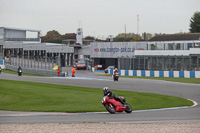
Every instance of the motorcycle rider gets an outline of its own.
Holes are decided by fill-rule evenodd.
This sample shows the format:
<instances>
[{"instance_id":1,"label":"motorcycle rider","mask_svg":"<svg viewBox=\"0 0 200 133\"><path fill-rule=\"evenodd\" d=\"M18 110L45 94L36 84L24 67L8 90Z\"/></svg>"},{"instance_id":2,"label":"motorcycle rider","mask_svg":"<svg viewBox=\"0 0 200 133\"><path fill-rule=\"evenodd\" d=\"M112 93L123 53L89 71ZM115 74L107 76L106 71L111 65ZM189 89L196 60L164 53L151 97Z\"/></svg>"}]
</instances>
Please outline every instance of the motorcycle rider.
<instances>
[{"instance_id":1,"label":"motorcycle rider","mask_svg":"<svg viewBox=\"0 0 200 133\"><path fill-rule=\"evenodd\" d=\"M113 73L113 75L114 77L117 72L118 74L118 69L116 67Z\"/></svg>"},{"instance_id":2,"label":"motorcycle rider","mask_svg":"<svg viewBox=\"0 0 200 133\"><path fill-rule=\"evenodd\" d=\"M115 78L116 74L117 72L118 74L118 69L116 67L113 73L113 78Z\"/></svg>"},{"instance_id":3,"label":"motorcycle rider","mask_svg":"<svg viewBox=\"0 0 200 133\"><path fill-rule=\"evenodd\" d=\"M21 76L22 74L22 70L21 66L19 66L18 71L18 75Z\"/></svg>"},{"instance_id":4,"label":"motorcycle rider","mask_svg":"<svg viewBox=\"0 0 200 133\"><path fill-rule=\"evenodd\" d=\"M115 96L114 92L111 91L107 88L109 87L104 87L103 90L104 96L110 95L107 97L112 98L113 98L118 101L123 105L124 105L124 103L119 97Z\"/></svg>"},{"instance_id":5,"label":"motorcycle rider","mask_svg":"<svg viewBox=\"0 0 200 133\"><path fill-rule=\"evenodd\" d=\"M118 70L119 69L115 68L114 73L118 72Z\"/></svg>"}]
</instances>

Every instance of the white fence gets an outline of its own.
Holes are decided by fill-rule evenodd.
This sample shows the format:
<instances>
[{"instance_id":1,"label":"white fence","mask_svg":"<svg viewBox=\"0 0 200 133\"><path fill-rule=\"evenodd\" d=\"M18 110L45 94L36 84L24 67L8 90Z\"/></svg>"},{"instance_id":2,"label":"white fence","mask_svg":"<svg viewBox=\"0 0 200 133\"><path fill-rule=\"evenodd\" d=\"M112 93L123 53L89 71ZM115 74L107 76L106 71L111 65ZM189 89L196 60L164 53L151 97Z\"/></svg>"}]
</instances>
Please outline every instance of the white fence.
<instances>
[{"instance_id":1,"label":"white fence","mask_svg":"<svg viewBox=\"0 0 200 133\"><path fill-rule=\"evenodd\" d=\"M161 71L145 70L118 70L121 76L136 76L151 77L170 77L185 78L200 78L200 71ZM109 74L113 74L113 70L109 70Z\"/></svg>"}]
</instances>

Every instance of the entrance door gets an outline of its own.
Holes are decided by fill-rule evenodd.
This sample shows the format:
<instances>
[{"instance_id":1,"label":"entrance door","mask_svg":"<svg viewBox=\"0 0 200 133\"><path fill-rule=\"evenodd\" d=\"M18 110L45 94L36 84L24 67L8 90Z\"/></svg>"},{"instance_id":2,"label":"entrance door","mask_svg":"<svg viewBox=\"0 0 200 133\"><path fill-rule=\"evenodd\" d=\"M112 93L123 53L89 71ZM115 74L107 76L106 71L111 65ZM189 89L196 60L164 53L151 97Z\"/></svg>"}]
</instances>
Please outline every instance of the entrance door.
<instances>
[{"instance_id":1,"label":"entrance door","mask_svg":"<svg viewBox=\"0 0 200 133\"><path fill-rule=\"evenodd\" d=\"M65 54L61 54L61 67L65 67Z\"/></svg>"},{"instance_id":2,"label":"entrance door","mask_svg":"<svg viewBox=\"0 0 200 133\"><path fill-rule=\"evenodd\" d=\"M103 65L107 64L106 63L106 59L102 58L100 60L100 64Z\"/></svg>"}]
</instances>

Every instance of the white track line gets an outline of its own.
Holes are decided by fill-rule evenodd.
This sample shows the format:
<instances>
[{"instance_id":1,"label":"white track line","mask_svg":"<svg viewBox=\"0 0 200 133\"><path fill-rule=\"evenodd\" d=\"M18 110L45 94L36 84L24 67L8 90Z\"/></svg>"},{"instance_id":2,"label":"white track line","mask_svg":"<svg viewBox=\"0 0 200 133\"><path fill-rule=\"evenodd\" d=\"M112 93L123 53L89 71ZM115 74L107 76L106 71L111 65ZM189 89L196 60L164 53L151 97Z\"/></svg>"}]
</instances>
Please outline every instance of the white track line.
<instances>
[{"instance_id":1,"label":"white track line","mask_svg":"<svg viewBox=\"0 0 200 133\"><path fill-rule=\"evenodd\" d=\"M143 110L138 110L132 112L145 112L154 111L158 111L171 110L178 109L191 108L196 106L199 104L197 102L190 99L187 99L193 102L195 104L191 106L188 106L179 107L165 108L157 109Z\"/></svg>"},{"instance_id":2,"label":"white track line","mask_svg":"<svg viewBox=\"0 0 200 133\"><path fill-rule=\"evenodd\" d=\"M142 110L136 110L131 112L143 112L156 111L161 111L168 110L181 109L188 108L192 108L198 105L198 103L197 102L190 99L187 99L193 102L195 104L191 106L188 106L178 107L166 108L156 109ZM109 113L107 112L93 112L94 113ZM82 114L84 114L83 112ZM87 114L86 112L85 114ZM88 112L88 114L89 114L89 113ZM92 113L92 112L91 112L91 113Z\"/></svg>"}]
</instances>

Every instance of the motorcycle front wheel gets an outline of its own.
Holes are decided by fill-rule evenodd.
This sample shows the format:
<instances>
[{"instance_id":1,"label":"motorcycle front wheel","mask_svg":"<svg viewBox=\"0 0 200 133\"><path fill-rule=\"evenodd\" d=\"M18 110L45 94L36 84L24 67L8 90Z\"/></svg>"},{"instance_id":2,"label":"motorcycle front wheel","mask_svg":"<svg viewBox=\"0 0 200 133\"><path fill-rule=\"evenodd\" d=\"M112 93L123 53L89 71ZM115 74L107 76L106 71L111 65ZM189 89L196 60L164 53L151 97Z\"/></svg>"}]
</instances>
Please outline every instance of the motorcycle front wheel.
<instances>
[{"instance_id":1,"label":"motorcycle front wheel","mask_svg":"<svg viewBox=\"0 0 200 133\"><path fill-rule=\"evenodd\" d=\"M125 112L127 113L131 113L132 111L132 109L130 105L128 104L126 104L126 108Z\"/></svg>"},{"instance_id":2,"label":"motorcycle front wheel","mask_svg":"<svg viewBox=\"0 0 200 133\"><path fill-rule=\"evenodd\" d=\"M105 107L108 112L112 114L115 114L116 110L115 112L115 107L112 105L114 104L108 103L104 105L106 106Z\"/></svg>"}]
</instances>

